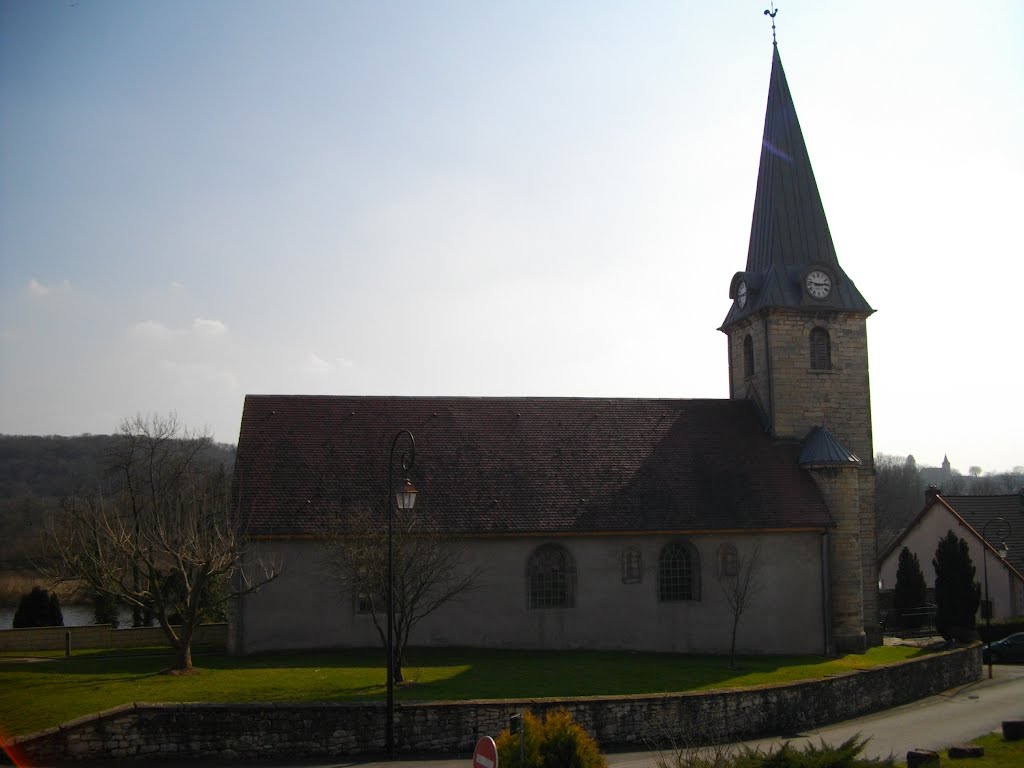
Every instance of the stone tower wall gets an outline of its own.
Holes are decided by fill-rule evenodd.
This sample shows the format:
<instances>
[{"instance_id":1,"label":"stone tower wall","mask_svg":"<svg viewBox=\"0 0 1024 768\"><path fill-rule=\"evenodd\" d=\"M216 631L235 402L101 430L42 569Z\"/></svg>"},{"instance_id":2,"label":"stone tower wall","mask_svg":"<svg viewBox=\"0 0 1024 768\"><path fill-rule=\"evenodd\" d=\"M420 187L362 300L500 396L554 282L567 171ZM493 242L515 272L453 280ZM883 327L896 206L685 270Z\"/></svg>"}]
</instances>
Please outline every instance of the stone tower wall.
<instances>
[{"instance_id":1,"label":"stone tower wall","mask_svg":"<svg viewBox=\"0 0 1024 768\"><path fill-rule=\"evenodd\" d=\"M833 643L838 653L863 652L866 648L863 572L862 567L862 534L860 492L860 472L855 466L850 467L813 469L811 473L835 519L836 525L830 537L830 583Z\"/></svg>"},{"instance_id":2,"label":"stone tower wall","mask_svg":"<svg viewBox=\"0 0 1024 768\"><path fill-rule=\"evenodd\" d=\"M845 540L833 563L833 572L842 567L853 569L844 577L843 588L860 590L858 599L844 598L840 613L856 609L862 613L860 635L866 630L869 643L877 643L877 569L875 561L875 488L866 323L864 314L845 312L816 312L805 309L772 308L728 328L731 397L756 400L768 418L774 438L801 440L816 426L823 425L862 460L859 470L851 470L837 488L833 479L816 477L834 515L842 516L832 541ZM810 358L810 333L814 327L824 328L830 336L832 369L812 370ZM744 338L749 335L753 341L754 375L747 377L744 362ZM850 633L845 617L837 614L836 636ZM834 604L838 606L839 594L833 593Z\"/></svg>"},{"instance_id":3,"label":"stone tower wall","mask_svg":"<svg viewBox=\"0 0 1024 768\"><path fill-rule=\"evenodd\" d=\"M755 400L766 416L771 414L771 385L768 373L770 369L766 339L765 315L762 313L745 320L729 329L730 395L732 399L746 399ZM744 338L749 335L752 339L754 364L752 376L747 377L744 360Z\"/></svg>"},{"instance_id":4,"label":"stone tower wall","mask_svg":"<svg viewBox=\"0 0 1024 768\"><path fill-rule=\"evenodd\" d=\"M859 471L859 492L860 508L864 618L865 629L869 646L881 645L883 641L878 608L878 573L875 506L876 492L875 472L872 461L868 467L862 466Z\"/></svg>"},{"instance_id":5,"label":"stone tower wall","mask_svg":"<svg viewBox=\"0 0 1024 768\"><path fill-rule=\"evenodd\" d=\"M776 310L769 313L767 334L773 374L773 398L772 421L774 434L780 438L803 439L814 426L824 425L862 460L862 466L872 466L873 453L870 410L867 343L865 318L857 315L829 313L816 316L797 311ZM810 363L810 332L816 327L823 327L830 335L832 368L828 370L812 370Z\"/></svg>"},{"instance_id":6,"label":"stone tower wall","mask_svg":"<svg viewBox=\"0 0 1024 768\"><path fill-rule=\"evenodd\" d=\"M732 398L757 400L771 420L773 436L778 438L802 440L814 426L824 425L861 459L863 468L873 466L866 322L861 314L828 312L812 315L800 310L772 309L749 318L728 329L731 383L730 390ZM815 327L823 327L830 335L832 366L831 370L811 370L809 333ZM752 337L754 354L754 376L746 378L744 364L744 337Z\"/></svg>"}]
</instances>

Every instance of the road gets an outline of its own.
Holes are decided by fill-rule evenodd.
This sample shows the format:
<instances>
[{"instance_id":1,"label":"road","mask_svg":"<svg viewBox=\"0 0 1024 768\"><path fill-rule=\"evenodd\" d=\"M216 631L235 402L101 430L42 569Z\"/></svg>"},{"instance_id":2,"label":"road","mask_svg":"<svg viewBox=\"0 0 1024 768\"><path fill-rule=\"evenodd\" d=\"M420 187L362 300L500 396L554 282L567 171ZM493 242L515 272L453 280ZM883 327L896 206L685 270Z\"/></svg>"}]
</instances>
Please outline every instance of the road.
<instances>
[{"instance_id":1,"label":"road","mask_svg":"<svg viewBox=\"0 0 1024 768\"><path fill-rule=\"evenodd\" d=\"M942 750L950 745L965 742L998 729L1003 720L1024 719L1024 666L994 665L994 679L984 677L980 681L896 708L808 731L788 739L791 744L818 743L822 740L831 744L837 744L857 733L870 738L864 755L885 758L892 754L904 760L907 751L915 748ZM262 768L470 768L470 756L460 759L404 759L393 762L331 761L260 761L256 763L237 763L233 765L258 765ZM657 768L657 752L616 752L607 755L609 768ZM201 761L161 761L162 768L179 768L225 764ZM115 763L106 761L73 763L78 768L111 768ZM751 746L765 749L781 744L780 738L746 742Z\"/></svg>"}]
</instances>

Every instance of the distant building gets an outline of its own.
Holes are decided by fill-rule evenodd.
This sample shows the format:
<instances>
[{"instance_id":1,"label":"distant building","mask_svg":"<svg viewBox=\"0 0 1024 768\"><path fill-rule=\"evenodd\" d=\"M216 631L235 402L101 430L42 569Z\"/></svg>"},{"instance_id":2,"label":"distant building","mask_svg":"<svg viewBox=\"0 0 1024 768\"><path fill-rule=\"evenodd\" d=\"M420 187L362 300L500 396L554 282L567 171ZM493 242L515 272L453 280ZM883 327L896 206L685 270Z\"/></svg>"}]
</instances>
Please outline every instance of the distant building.
<instances>
[{"instance_id":1,"label":"distant building","mask_svg":"<svg viewBox=\"0 0 1024 768\"><path fill-rule=\"evenodd\" d=\"M879 563L879 577L882 590L889 590L895 587L899 555L904 546L917 555L928 586L934 587L935 573L932 563L939 541L951 530L967 542L978 582L982 584L984 571L987 565L993 619L1024 615L1024 498L1024 493L989 496L944 496L932 489L926 495L924 508L899 537L892 542L882 554ZM1005 561L998 551L1004 543L1008 547ZM1009 527L1009 536L999 536L1008 529L1000 522L1001 518ZM985 610L983 605L979 610L979 619ZM987 526L988 539L982 538Z\"/></svg>"},{"instance_id":2,"label":"distant building","mask_svg":"<svg viewBox=\"0 0 1024 768\"><path fill-rule=\"evenodd\" d=\"M921 483L926 487L933 486L944 489L950 489L953 478L953 474L951 465L948 459L948 455L944 455L942 463L940 467L922 467L918 470Z\"/></svg>"},{"instance_id":3,"label":"distant building","mask_svg":"<svg viewBox=\"0 0 1024 768\"><path fill-rule=\"evenodd\" d=\"M730 614L717 577L759 547L764 565L760 590L740 625L741 652L789 653L860 651L877 641L873 455L866 322L873 311L838 261L779 54L774 47L761 157L746 266L729 284L730 309L720 329L727 335L730 400L640 399L250 396L245 401L236 461L234 500L249 537L267 555L282 557L286 575L233 607L230 644L235 651L377 644L379 637L355 594L341 594L323 577L323 531L383 507L390 440L402 429L414 432L419 452L410 477L421 491L417 508L439 520L470 566L484 570L481 586L421 622L411 644L522 648L616 648L716 653L729 648Z\"/></svg>"}]
</instances>

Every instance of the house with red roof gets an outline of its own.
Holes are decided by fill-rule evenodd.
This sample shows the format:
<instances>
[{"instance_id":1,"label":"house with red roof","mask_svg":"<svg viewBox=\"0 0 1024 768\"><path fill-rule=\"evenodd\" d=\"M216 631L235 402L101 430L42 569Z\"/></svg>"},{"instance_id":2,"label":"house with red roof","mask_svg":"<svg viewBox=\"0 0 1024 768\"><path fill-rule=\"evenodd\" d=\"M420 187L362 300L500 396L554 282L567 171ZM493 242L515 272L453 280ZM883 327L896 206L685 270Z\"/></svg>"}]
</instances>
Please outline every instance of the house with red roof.
<instances>
[{"instance_id":1,"label":"house with red roof","mask_svg":"<svg viewBox=\"0 0 1024 768\"><path fill-rule=\"evenodd\" d=\"M360 599L325 577L326 532L352 530L368 514L383 515L389 475L388 448L403 429L416 436L416 456L408 477L419 490L416 512L437 521L466 568L480 573L476 586L418 623L410 644L536 649L628 649L680 652L727 652L733 615L721 587L738 563L756 556L760 566L754 595L742 617L736 650L749 653L827 653L860 651L877 641L874 483L866 328L872 310L839 264L777 47L773 49L767 108L747 260L728 285L730 307L720 330L726 335L730 398L722 400L675 399L250 395L245 400L234 477L234 509L255 553L281 560L285 575L233 606L229 643L234 652L379 644L379 636Z\"/></svg>"}]
</instances>

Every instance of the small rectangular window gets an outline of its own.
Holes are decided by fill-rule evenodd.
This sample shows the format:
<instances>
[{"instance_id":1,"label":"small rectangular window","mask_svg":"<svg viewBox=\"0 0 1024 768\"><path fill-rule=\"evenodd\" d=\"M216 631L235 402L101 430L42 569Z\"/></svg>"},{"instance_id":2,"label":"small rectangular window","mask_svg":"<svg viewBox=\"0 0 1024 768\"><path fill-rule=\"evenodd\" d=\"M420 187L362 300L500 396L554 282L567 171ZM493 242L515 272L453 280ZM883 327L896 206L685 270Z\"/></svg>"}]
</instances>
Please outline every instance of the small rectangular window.
<instances>
[{"instance_id":1,"label":"small rectangular window","mask_svg":"<svg viewBox=\"0 0 1024 768\"><path fill-rule=\"evenodd\" d=\"M640 550L634 547L629 547L623 552L622 559L622 583L628 584L642 582L642 560Z\"/></svg>"}]
</instances>

